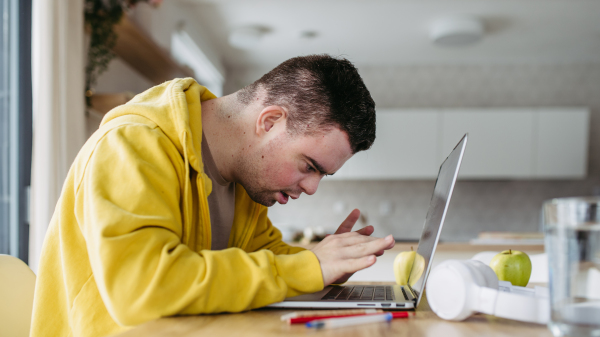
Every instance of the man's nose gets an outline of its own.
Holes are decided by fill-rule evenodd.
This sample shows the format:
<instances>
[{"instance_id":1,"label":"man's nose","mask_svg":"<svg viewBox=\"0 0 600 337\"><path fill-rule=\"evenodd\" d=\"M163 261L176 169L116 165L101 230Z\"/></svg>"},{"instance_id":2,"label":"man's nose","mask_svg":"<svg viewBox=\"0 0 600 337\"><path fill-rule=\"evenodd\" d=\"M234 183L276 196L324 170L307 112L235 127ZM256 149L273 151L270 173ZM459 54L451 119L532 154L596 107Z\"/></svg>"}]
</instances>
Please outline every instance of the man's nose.
<instances>
[{"instance_id":1,"label":"man's nose","mask_svg":"<svg viewBox=\"0 0 600 337\"><path fill-rule=\"evenodd\" d=\"M318 176L311 176L301 180L301 181L299 185L303 192L307 194L308 195L312 195L317 191L318 185L322 177Z\"/></svg>"}]
</instances>

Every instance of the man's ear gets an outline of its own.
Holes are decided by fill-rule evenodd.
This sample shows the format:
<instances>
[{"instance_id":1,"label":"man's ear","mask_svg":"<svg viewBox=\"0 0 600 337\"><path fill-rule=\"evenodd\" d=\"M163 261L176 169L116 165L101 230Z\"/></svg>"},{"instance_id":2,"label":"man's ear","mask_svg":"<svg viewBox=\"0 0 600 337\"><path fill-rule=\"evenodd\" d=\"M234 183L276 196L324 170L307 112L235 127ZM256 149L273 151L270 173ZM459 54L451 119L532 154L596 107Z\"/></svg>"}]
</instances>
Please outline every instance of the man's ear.
<instances>
[{"instance_id":1,"label":"man's ear","mask_svg":"<svg viewBox=\"0 0 600 337\"><path fill-rule=\"evenodd\" d=\"M263 135L270 131L274 128L285 130L288 114L286 109L280 106L275 105L266 107L259 113L256 123L256 131L257 135Z\"/></svg>"}]
</instances>

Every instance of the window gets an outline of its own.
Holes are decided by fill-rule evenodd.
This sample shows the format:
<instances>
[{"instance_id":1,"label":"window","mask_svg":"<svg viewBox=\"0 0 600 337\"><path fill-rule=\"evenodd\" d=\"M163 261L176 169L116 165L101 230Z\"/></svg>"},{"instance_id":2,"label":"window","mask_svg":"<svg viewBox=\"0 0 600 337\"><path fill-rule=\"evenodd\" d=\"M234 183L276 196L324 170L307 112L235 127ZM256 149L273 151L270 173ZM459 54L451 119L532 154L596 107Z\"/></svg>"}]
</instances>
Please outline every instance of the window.
<instances>
[{"instance_id":1,"label":"window","mask_svg":"<svg viewBox=\"0 0 600 337\"><path fill-rule=\"evenodd\" d=\"M223 89L224 77L190 36L184 30L179 30L172 33L171 44L171 52L174 58L180 63L189 67L193 70L196 80L202 85L208 88L212 93L218 97L222 96Z\"/></svg>"},{"instance_id":2,"label":"window","mask_svg":"<svg viewBox=\"0 0 600 337\"><path fill-rule=\"evenodd\" d=\"M31 9L31 0L0 0L0 253L14 255L27 262L28 242L28 187L30 182L31 162Z\"/></svg>"}]
</instances>

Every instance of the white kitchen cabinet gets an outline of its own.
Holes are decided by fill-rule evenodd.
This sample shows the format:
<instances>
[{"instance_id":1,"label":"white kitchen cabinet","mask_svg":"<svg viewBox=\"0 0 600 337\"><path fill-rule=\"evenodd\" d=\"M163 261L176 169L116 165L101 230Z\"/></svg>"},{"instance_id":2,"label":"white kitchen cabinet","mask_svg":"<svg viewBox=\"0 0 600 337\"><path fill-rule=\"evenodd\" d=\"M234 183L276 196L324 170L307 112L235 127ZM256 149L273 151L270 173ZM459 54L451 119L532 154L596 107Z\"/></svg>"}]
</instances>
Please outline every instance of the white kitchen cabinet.
<instances>
[{"instance_id":1,"label":"white kitchen cabinet","mask_svg":"<svg viewBox=\"0 0 600 337\"><path fill-rule=\"evenodd\" d=\"M460 178L494 178L498 179L509 178L529 178L533 176L534 113L532 109L448 109L443 111L442 118L442 153L438 160L441 163L465 133L469 133L469 138L460 172Z\"/></svg>"},{"instance_id":2,"label":"white kitchen cabinet","mask_svg":"<svg viewBox=\"0 0 600 337\"><path fill-rule=\"evenodd\" d=\"M325 179L363 179L367 180L402 179L429 179L436 176L439 168L438 156L439 144L439 112L435 110L377 110L377 129L376 140L371 149L357 153L334 175Z\"/></svg>"},{"instance_id":3,"label":"white kitchen cabinet","mask_svg":"<svg viewBox=\"0 0 600 337\"><path fill-rule=\"evenodd\" d=\"M587 170L587 154L589 134L589 111L585 108L549 108L538 110L536 114L537 136L537 146L534 165L534 173L537 178L560 179L585 178Z\"/></svg>"},{"instance_id":4,"label":"white kitchen cabinet","mask_svg":"<svg viewBox=\"0 0 600 337\"><path fill-rule=\"evenodd\" d=\"M325 178L327 180L382 180L405 179L434 179L442 162L465 133L469 133L469 141L467 145L459 179L580 179L586 177L589 130L589 110L584 108L468 108L462 109L415 109L377 110L377 137L372 149L355 154L334 176Z\"/></svg>"}]
</instances>

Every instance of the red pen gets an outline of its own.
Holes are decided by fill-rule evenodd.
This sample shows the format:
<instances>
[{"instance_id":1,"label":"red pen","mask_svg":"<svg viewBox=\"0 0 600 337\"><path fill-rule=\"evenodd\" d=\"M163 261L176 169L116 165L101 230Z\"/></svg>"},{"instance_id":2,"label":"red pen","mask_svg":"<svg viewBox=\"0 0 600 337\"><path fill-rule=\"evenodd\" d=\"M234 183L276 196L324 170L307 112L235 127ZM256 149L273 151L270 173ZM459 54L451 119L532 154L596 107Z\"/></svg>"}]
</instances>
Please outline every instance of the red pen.
<instances>
[{"instance_id":1,"label":"red pen","mask_svg":"<svg viewBox=\"0 0 600 337\"><path fill-rule=\"evenodd\" d=\"M382 313L371 313L369 314L364 314L342 315L331 315L323 316L303 317L291 318L288 320L288 324L306 323L311 321L324 319L335 318L340 318L358 316L376 315ZM405 318L409 317L409 312L389 312L392 314L392 318Z\"/></svg>"}]
</instances>

